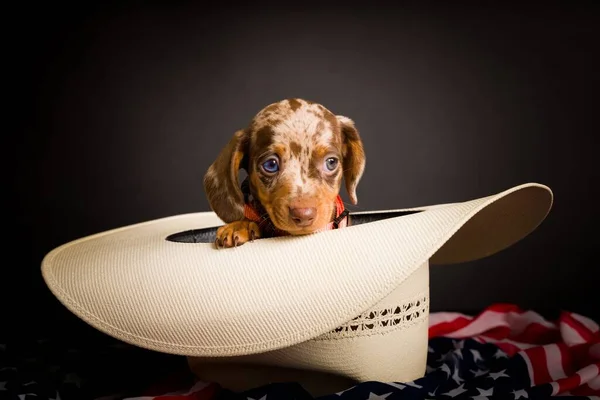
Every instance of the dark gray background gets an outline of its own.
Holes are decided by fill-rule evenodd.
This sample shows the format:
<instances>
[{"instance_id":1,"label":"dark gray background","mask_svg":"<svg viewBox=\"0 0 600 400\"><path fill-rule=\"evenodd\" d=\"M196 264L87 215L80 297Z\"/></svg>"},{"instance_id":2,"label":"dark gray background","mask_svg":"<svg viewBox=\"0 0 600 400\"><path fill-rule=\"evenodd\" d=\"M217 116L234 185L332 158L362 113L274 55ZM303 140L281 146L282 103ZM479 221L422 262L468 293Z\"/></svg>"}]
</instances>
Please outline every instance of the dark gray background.
<instances>
[{"instance_id":1,"label":"dark gray background","mask_svg":"<svg viewBox=\"0 0 600 400\"><path fill-rule=\"evenodd\" d=\"M598 154L594 139L598 132L598 11L582 1L575 6L478 7L464 3L453 8L438 6L319 6L301 1L286 5L218 8L177 1L170 6L135 2L119 8L93 4L20 9L10 15L15 25L10 41L12 73L8 82L16 85L8 118L16 118L16 129L6 131L10 182L8 217L9 253L17 257L2 268L3 296L13 323L3 323L4 333L50 332L68 327L86 329L49 294L38 271L41 259L51 249L67 241L112 228L176 214L209 210L200 180L209 164L235 131L245 126L254 113L269 103L288 97L301 97L320 102L333 111L354 118L363 139L368 158L366 171L358 190L359 210L389 209L467 200L531 181L547 184L555 191L555 205L547 220L530 236L501 254L468 264L435 268L431 272L432 310L476 312L495 302L509 302L553 316L563 308L599 319L596 247L598 216Z\"/></svg>"}]
</instances>

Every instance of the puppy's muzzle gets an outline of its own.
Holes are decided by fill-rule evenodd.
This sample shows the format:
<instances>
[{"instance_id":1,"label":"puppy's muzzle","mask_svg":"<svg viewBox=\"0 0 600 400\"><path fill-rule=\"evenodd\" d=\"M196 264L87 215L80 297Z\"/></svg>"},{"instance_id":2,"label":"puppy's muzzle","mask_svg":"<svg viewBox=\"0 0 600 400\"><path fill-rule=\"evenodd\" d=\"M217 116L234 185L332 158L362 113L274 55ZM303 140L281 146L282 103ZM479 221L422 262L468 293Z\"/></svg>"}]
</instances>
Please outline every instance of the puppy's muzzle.
<instances>
[{"instance_id":1,"label":"puppy's muzzle","mask_svg":"<svg viewBox=\"0 0 600 400\"><path fill-rule=\"evenodd\" d=\"M302 227L306 227L311 225L315 219L317 211L315 207L297 208L289 207L289 213L291 218L297 226Z\"/></svg>"}]
</instances>

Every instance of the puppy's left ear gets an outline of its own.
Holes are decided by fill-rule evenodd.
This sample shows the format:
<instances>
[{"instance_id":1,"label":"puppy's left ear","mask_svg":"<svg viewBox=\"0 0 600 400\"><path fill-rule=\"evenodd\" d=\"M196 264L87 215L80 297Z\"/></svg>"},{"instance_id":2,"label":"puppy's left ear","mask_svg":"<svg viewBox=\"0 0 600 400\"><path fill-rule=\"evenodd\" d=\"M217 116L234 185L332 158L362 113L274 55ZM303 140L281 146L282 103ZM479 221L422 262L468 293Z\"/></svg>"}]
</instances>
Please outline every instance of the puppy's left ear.
<instances>
[{"instance_id":1,"label":"puppy's left ear","mask_svg":"<svg viewBox=\"0 0 600 400\"><path fill-rule=\"evenodd\" d=\"M233 136L224 148L222 149L217 158L210 166L204 176L204 187L210 206L220 219L227 223L240 220L244 217L244 198L238 180L238 174L240 169L247 169L245 162L248 154L249 138L249 132L246 130L239 130Z\"/></svg>"},{"instance_id":2,"label":"puppy's left ear","mask_svg":"<svg viewBox=\"0 0 600 400\"><path fill-rule=\"evenodd\" d=\"M356 189L361 178L365 168L366 160L363 144L354 123L350 118L343 116L337 116L343 138L343 164L344 178L348 195L353 205L358 203Z\"/></svg>"}]
</instances>

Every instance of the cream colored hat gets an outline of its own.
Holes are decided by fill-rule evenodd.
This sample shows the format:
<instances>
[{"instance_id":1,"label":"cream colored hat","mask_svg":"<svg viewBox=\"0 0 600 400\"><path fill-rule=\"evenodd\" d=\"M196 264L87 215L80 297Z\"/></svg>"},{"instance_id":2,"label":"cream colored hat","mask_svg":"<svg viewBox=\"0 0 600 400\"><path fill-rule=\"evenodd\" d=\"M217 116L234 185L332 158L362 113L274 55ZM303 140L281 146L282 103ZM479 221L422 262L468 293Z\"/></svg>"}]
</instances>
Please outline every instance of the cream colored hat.
<instances>
[{"instance_id":1,"label":"cream colored hat","mask_svg":"<svg viewBox=\"0 0 600 400\"><path fill-rule=\"evenodd\" d=\"M237 248L216 250L213 243L216 228L223 223L212 211L175 216L124 227L77 240L52 250L42 262L43 277L53 294L74 314L100 331L133 345L162 352L189 356L190 364L199 371L214 371L213 367L202 369L205 365L254 366L243 373L243 377L256 367L274 367L280 371L290 370L328 373L358 381L410 381L424 375L427 353L429 302L429 264L445 264L469 261L488 256L513 244L534 230L545 219L554 199L549 187L533 183L515 187L494 195L465 202L407 209L352 213L352 226L306 236L260 239Z\"/></svg>"}]
</instances>

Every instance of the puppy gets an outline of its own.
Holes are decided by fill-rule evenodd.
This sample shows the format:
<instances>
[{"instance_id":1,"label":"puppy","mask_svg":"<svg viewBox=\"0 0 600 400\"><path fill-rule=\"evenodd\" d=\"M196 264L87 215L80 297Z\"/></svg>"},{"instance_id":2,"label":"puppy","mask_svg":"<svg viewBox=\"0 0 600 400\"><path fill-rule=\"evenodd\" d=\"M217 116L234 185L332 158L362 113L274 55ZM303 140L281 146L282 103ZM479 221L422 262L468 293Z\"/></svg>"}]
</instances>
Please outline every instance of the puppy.
<instances>
[{"instance_id":1,"label":"puppy","mask_svg":"<svg viewBox=\"0 0 600 400\"><path fill-rule=\"evenodd\" d=\"M357 186L362 176L366 161L363 144L353 121L347 117L336 115L321 105L304 99L293 98L271 104L256 114L247 127L236 132L204 175L204 187L211 208L226 224L217 230L215 243L217 247L235 247L258 238L282 235L304 235L347 225L347 213L339 195L343 178L352 204L357 204ZM238 173L243 168L248 174L246 179L240 186Z\"/></svg>"}]
</instances>

